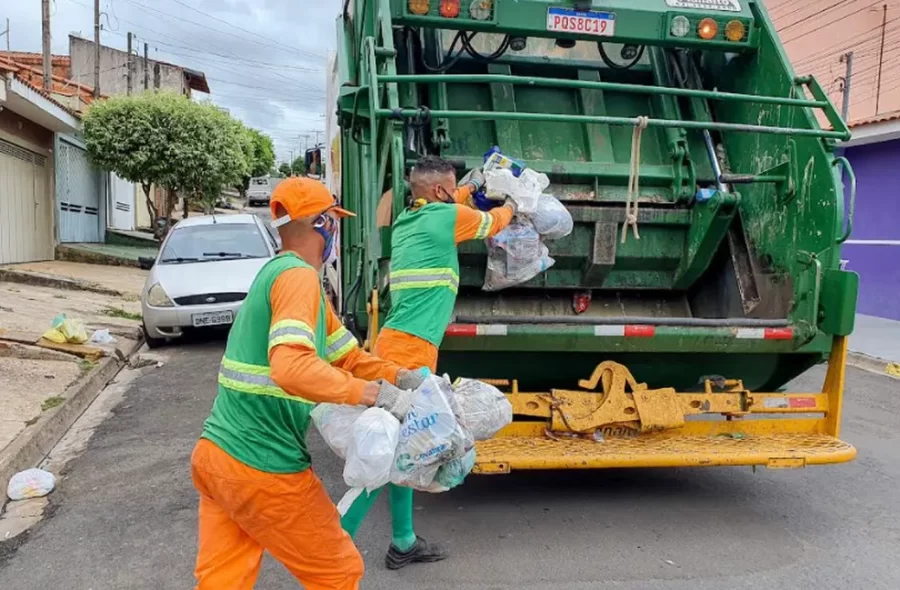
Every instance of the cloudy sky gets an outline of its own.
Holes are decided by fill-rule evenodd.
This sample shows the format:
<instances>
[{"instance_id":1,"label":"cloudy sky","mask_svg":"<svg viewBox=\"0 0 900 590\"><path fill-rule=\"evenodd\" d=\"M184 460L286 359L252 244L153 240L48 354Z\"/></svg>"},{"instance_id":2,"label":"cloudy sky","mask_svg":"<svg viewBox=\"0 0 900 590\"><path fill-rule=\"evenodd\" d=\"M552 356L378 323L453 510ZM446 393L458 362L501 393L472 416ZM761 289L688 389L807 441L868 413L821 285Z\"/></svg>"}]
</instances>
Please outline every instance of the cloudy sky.
<instances>
[{"instance_id":1,"label":"cloudy sky","mask_svg":"<svg viewBox=\"0 0 900 590\"><path fill-rule=\"evenodd\" d=\"M211 91L210 98L250 126L263 130L273 138L279 161L287 160L292 149L298 153L307 141L313 142L316 131L324 132L326 55L335 47L334 21L341 7L341 0L101 0L102 44L125 50L127 32L132 32L141 51L145 42L149 44L149 57L196 69L206 74ZM68 35L72 32L93 40L93 0L51 0L52 52L58 54L68 54ZM11 50L41 51L41 6L39 0L4 1L0 17L10 17Z\"/></svg>"}]
</instances>

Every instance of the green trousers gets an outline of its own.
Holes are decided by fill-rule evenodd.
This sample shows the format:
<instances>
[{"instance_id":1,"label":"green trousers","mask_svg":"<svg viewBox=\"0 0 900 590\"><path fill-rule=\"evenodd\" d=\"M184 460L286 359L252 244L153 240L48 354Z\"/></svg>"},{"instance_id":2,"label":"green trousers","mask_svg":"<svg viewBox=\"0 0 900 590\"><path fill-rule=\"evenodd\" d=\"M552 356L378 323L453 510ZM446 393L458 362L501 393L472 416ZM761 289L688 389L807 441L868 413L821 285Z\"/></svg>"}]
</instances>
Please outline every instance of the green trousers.
<instances>
[{"instance_id":1,"label":"green trousers","mask_svg":"<svg viewBox=\"0 0 900 590\"><path fill-rule=\"evenodd\" d=\"M392 527L392 543L401 551L406 551L415 544L416 536L413 527L413 490L409 488L388 484ZM351 537L355 536L365 517L384 488L381 488L370 493L363 492L353 503L341 520L342 528L349 533Z\"/></svg>"}]
</instances>

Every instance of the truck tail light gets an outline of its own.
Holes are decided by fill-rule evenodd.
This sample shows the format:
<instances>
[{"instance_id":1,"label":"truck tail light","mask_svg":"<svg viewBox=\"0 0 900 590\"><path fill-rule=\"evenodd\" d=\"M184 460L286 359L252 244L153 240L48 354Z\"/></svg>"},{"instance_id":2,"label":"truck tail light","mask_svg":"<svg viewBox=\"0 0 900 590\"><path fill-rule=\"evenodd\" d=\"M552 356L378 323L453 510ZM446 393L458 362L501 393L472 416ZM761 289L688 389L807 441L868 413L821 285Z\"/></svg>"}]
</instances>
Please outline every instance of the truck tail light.
<instances>
[{"instance_id":1,"label":"truck tail light","mask_svg":"<svg viewBox=\"0 0 900 590\"><path fill-rule=\"evenodd\" d=\"M440 16L447 18L457 18L460 13L460 0L441 0L439 10Z\"/></svg>"},{"instance_id":2,"label":"truck tail light","mask_svg":"<svg viewBox=\"0 0 900 590\"><path fill-rule=\"evenodd\" d=\"M744 39L746 32L746 28L743 22L739 20L733 20L728 22L725 29L725 35L728 40L734 42L739 42Z\"/></svg>"},{"instance_id":3,"label":"truck tail light","mask_svg":"<svg viewBox=\"0 0 900 590\"><path fill-rule=\"evenodd\" d=\"M718 32L718 24L713 18L703 18L698 25L698 36L704 40L711 40L715 38Z\"/></svg>"},{"instance_id":4,"label":"truck tail light","mask_svg":"<svg viewBox=\"0 0 900 590\"><path fill-rule=\"evenodd\" d=\"M473 0L470 5L469 9L470 15L473 19L484 21L490 19L492 11L493 0Z\"/></svg>"},{"instance_id":5,"label":"truck tail light","mask_svg":"<svg viewBox=\"0 0 900 590\"><path fill-rule=\"evenodd\" d=\"M430 4L429 0L408 0L408 8L410 13L418 15L426 15L430 10Z\"/></svg>"}]
</instances>

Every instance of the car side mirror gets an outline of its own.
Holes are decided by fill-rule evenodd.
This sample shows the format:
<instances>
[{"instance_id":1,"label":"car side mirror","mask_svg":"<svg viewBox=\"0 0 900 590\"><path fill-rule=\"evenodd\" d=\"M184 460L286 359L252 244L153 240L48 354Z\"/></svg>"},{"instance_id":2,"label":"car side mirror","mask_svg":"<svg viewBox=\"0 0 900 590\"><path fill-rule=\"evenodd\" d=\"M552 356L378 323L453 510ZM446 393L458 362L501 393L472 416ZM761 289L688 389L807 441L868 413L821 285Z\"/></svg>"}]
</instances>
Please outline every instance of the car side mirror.
<instances>
[{"instance_id":1,"label":"car side mirror","mask_svg":"<svg viewBox=\"0 0 900 590\"><path fill-rule=\"evenodd\" d=\"M155 263L155 257L138 257L138 264L140 269L147 270L151 270Z\"/></svg>"}]
</instances>

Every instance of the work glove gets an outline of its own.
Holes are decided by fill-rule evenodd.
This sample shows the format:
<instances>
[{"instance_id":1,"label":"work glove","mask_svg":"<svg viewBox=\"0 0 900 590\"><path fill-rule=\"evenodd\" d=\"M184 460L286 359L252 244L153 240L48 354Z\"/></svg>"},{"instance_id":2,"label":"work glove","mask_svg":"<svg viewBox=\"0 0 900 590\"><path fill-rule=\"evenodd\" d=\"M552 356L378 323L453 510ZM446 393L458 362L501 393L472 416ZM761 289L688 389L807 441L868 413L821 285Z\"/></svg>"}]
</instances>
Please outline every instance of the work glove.
<instances>
[{"instance_id":1,"label":"work glove","mask_svg":"<svg viewBox=\"0 0 900 590\"><path fill-rule=\"evenodd\" d=\"M481 168L474 168L465 175L459 185L461 187L467 184L472 185L472 194L476 193L484 187L485 183L485 178Z\"/></svg>"},{"instance_id":2,"label":"work glove","mask_svg":"<svg viewBox=\"0 0 900 590\"><path fill-rule=\"evenodd\" d=\"M405 419L411 405L414 394L414 391L402 389L382 379L375 382L379 384L379 391L374 405L384 409L393 415L401 421Z\"/></svg>"},{"instance_id":3,"label":"work glove","mask_svg":"<svg viewBox=\"0 0 900 590\"><path fill-rule=\"evenodd\" d=\"M401 389L408 390L416 390L424 381L426 377L430 374L430 370L426 367L415 370L400 369L398 372L395 384Z\"/></svg>"},{"instance_id":4,"label":"work glove","mask_svg":"<svg viewBox=\"0 0 900 590\"><path fill-rule=\"evenodd\" d=\"M504 206L510 207L511 208L513 212L513 216L515 216L518 212L518 205L515 200L509 197L504 201Z\"/></svg>"}]
</instances>

